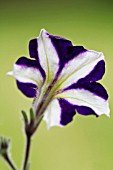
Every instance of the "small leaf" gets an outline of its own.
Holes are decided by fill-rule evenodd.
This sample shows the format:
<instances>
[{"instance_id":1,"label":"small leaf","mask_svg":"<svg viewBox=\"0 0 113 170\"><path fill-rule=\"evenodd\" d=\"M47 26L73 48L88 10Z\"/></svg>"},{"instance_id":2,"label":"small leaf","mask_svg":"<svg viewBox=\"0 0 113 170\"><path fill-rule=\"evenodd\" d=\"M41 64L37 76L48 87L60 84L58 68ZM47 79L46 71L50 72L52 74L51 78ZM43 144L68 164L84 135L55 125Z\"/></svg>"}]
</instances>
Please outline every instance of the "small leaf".
<instances>
[{"instance_id":1,"label":"small leaf","mask_svg":"<svg viewBox=\"0 0 113 170\"><path fill-rule=\"evenodd\" d=\"M24 119L25 124L29 123L28 122L28 118L26 112L23 110L21 111Z\"/></svg>"},{"instance_id":2,"label":"small leaf","mask_svg":"<svg viewBox=\"0 0 113 170\"><path fill-rule=\"evenodd\" d=\"M30 121L33 121L35 118L34 112L32 108L30 108Z\"/></svg>"}]
</instances>

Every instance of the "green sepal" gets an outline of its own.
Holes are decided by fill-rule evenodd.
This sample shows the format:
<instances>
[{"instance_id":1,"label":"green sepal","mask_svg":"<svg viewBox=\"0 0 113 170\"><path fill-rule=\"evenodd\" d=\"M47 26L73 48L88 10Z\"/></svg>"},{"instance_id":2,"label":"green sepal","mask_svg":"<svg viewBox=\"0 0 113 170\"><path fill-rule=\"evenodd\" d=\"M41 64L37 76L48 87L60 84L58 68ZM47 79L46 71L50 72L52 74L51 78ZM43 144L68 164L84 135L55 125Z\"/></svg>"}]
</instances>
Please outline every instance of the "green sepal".
<instances>
[{"instance_id":1,"label":"green sepal","mask_svg":"<svg viewBox=\"0 0 113 170\"><path fill-rule=\"evenodd\" d=\"M34 108L30 108L30 122L31 122L35 119L35 115L33 109Z\"/></svg>"},{"instance_id":2,"label":"green sepal","mask_svg":"<svg viewBox=\"0 0 113 170\"><path fill-rule=\"evenodd\" d=\"M25 124L26 123L28 123L28 118L26 113L23 109L21 112L23 116Z\"/></svg>"},{"instance_id":3,"label":"green sepal","mask_svg":"<svg viewBox=\"0 0 113 170\"><path fill-rule=\"evenodd\" d=\"M38 127L41 122L43 118L43 115L41 115L38 120L37 125Z\"/></svg>"}]
</instances>

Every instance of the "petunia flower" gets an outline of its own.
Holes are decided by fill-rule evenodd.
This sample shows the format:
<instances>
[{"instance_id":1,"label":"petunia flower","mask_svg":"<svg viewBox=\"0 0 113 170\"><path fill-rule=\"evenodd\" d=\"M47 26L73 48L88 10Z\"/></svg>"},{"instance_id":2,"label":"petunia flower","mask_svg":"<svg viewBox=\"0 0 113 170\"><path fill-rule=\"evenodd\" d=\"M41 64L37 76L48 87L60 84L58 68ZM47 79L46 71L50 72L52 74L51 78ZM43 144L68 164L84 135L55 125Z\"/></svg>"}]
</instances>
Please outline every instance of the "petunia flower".
<instances>
[{"instance_id":1,"label":"petunia flower","mask_svg":"<svg viewBox=\"0 0 113 170\"><path fill-rule=\"evenodd\" d=\"M43 119L47 124L48 127L57 126L62 126L66 125L72 121L74 116L77 112L82 115L92 115L99 116L103 114L109 116L108 94L103 86L99 83L97 81L101 79L105 72L105 66L104 57L103 53L85 49L84 47L80 46L73 46L70 40L56 36L51 35L43 29L42 29L38 38L31 40L29 44L29 51L31 59L24 57L19 58L14 65L13 71L8 73L8 74L13 76L16 80L18 89L25 95L30 98L34 98L33 107L35 114L38 119L41 115L44 115Z\"/></svg>"}]
</instances>

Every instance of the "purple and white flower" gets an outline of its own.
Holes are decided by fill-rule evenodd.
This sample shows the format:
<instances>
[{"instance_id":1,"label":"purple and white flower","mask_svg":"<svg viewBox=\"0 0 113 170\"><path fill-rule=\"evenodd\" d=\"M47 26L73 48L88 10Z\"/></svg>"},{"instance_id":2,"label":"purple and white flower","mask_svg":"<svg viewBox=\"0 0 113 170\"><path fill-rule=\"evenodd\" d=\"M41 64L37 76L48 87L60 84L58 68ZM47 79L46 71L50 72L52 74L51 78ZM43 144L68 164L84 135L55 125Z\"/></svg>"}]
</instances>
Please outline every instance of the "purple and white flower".
<instances>
[{"instance_id":1,"label":"purple and white flower","mask_svg":"<svg viewBox=\"0 0 113 170\"><path fill-rule=\"evenodd\" d=\"M14 65L13 71L7 74L14 76L16 80L18 88L22 93L28 97L34 98L33 107L34 110L37 115L44 115L43 119L47 122L48 127L57 126L63 126L67 124L72 121L73 117L77 113L84 115L94 115L99 116L103 114L109 116L108 94L103 86L96 81L100 80L105 72L105 66L104 57L103 53L94 51L88 50L81 46L73 46L71 42L67 39L51 35L42 29L38 38L31 40L29 44L29 51L31 59L24 57L19 58Z\"/></svg>"}]
</instances>

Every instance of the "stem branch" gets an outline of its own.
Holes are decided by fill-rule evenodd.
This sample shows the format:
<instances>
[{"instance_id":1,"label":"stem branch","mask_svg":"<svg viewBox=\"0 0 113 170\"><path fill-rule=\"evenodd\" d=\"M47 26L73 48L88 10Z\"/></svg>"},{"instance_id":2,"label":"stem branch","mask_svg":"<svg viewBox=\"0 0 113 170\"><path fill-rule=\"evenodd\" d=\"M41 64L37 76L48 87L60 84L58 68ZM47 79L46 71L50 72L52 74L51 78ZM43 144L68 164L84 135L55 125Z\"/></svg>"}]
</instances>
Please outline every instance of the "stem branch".
<instances>
[{"instance_id":1,"label":"stem branch","mask_svg":"<svg viewBox=\"0 0 113 170\"><path fill-rule=\"evenodd\" d=\"M7 163L8 163L12 170L17 170L13 164L11 160L8 155L9 154L6 154L3 156Z\"/></svg>"}]
</instances>

